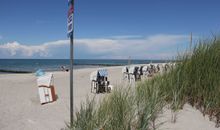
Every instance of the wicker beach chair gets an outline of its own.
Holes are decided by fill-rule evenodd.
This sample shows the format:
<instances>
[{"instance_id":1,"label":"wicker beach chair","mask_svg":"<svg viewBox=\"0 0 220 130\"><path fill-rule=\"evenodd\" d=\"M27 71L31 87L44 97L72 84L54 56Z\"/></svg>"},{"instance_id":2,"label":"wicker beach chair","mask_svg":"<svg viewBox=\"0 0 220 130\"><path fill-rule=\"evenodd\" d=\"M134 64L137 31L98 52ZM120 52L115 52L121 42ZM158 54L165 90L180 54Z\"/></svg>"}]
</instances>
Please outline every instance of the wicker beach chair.
<instances>
[{"instance_id":1,"label":"wicker beach chair","mask_svg":"<svg viewBox=\"0 0 220 130\"><path fill-rule=\"evenodd\" d=\"M90 77L91 85L91 92L94 93L94 92L97 93L109 92L109 91L108 87L110 82L108 80L108 73L106 69L102 69L95 71L91 73Z\"/></svg>"},{"instance_id":2,"label":"wicker beach chair","mask_svg":"<svg viewBox=\"0 0 220 130\"><path fill-rule=\"evenodd\" d=\"M128 69L129 71L128 66L124 66L122 69L122 74L123 78L121 79L125 80L129 80L129 74Z\"/></svg>"},{"instance_id":3,"label":"wicker beach chair","mask_svg":"<svg viewBox=\"0 0 220 130\"><path fill-rule=\"evenodd\" d=\"M139 76L138 71L139 67L137 66L131 66L129 69L129 82L132 83L136 81L137 79L138 81Z\"/></svg>"},{"instance_id":4,"label":"wicker beach chair","mask_svg":"<svg viewBox=\"0 0 220 130\"><path fill-rule=\"evenodd\" d=\"M38 94L39 92L40 103L43 104L49 103L55 101L56 99L54 84L54 78L52 73L42 73L42 74L37 76Z\"/></svg>"}]
</instances>

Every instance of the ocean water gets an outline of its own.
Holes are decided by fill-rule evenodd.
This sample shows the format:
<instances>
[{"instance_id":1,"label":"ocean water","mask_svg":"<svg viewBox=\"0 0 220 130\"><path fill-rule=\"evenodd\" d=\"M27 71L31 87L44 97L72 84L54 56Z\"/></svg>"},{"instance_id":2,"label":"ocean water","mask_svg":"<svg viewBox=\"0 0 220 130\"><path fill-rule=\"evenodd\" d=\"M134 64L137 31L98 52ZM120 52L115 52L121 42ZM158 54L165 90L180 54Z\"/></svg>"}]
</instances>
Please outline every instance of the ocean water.
<instances>
[{"instance_id":1,"label":"ocean water","mask_svg":"<svg viewBox=\"0 0 220 130\"><path fill-rule=\"evenodd\" d=\"M42 70L49 71L60 70L61 65L62 66L66 66L64 67L69 68L70 61L67 59L0 59L0 72L5 70L14 71L23 71L34 72L39 69L44 69ZM106 60L102 59L75 59L74 62L74 69L86 68L90 67L107 66L128 65L128 60L110 59ZM152 62L153 63L158 63L165 62L167 61L159 60L130 60L130 63L133 64L144 64Z\"/></svg>"}]
</instances>

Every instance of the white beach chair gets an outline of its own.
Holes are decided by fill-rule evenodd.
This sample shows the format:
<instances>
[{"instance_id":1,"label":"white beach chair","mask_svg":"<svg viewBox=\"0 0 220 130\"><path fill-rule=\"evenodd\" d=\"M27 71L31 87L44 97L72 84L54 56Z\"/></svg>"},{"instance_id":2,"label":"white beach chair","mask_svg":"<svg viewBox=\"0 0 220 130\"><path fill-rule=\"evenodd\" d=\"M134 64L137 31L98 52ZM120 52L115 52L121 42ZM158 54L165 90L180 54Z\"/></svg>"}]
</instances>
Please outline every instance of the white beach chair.
<instances>
[{"instance_id":1,"label":"white beach chair","mask_svg":"<svg viewBox=\"0 0 220 130\"><path fill-rule=\"evenodd\" d=\"M138 70L136 78L136 80L141 80L143 77L143 67L145 66L138 66Z\"/></svg>"},{"instance_id":2,"label":"white beach chair","mask_svg":"<svg viewBox=\"0 0 220 130\"><path fill-rule=\"evenodd\" d=\"M138 70L139 67L135 66L131 66L129 69L129 82L132 83L133 83L137 80Z\"/></svg>"},{"instance_id":3,"label":"white beach chair","mask_svg":"<svg viewBox=\"0 0 220 130\"><path fill-rule=\"evenodd\" d=\"M144 66L142 70L143 72L143 77L146 78L150 75L149 69L150 71L150 65L148 64Z\"/></svg>"},{"instance_id":4,"label":"white beach chair","mask_svg":"<svg viewBox=\"0 0 220 130\"><path fill-rule=\"evenodd\" d=\"M56 99L54 84L54 78L52 73L47 73L45 74L37 77L37 79L38 91L40 99L40 103L43 104L55 101Z\"/></svg>"},{"instance_id":5,"label":"white beach chair","mask_svg":"<svg viewBox=\"0 0 220 130\"><path fill-rule=\"evenodd\" d=\"M91 87L91 91L92 93L95 88L96 90L97 85L97 81L98 71L93 71L90 75Z\"/></svg>"},{"instance_id":6,"label":"white beach chair","mask_svg":"<svg viewBox=\"0 0 220 130\"><path fill-rule=\"evenodd\" d=\"M90 77L91 85L91 92L93 93L95 89L95 93L97 93L108 92L109 88L108 90L109 83L107 75L108 77L108 71L105 69L102 69L95 71L91 73Z\"/></svg>"},{"instance_id":7,"label":"white beach chair","mask_svg":"<svg viewBox=\"0 0 220 130\"><path fill-rule=\"evenodd\" d=\"M129 70L127 66L124 66L122 69L123 80L129 80L129 74L128 70Z\"/></svg>"}]
</instances>

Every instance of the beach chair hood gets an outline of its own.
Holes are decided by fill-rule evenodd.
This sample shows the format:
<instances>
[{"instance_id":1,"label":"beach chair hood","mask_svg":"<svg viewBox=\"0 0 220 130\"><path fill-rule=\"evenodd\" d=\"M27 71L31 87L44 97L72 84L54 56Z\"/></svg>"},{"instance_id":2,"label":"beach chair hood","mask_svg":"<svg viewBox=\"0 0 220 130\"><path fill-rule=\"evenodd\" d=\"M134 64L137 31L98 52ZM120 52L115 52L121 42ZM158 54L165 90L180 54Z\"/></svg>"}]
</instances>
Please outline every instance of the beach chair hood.
<instances>
[{"instance_id":1,"label":"beach chair hood","mask_svg":"<svg viewBox=\"0 0 220 130\"><path fill-rule=\"evenodd\" d=\"M133 66L129 68L129 72L130 74L134 74L135 72L138 68L137 66Z\"/></svg>"},{"instance_id":2,"label":"beach chair hood","mask_svg":"<svg viewBox=\"0 0 220 130\"><path fill-rule=\"evenodd\" d=\"M41 76L38 76L37 78L37 82L38 86L47 86L48 87L52 85L53 79L53 74L51 73L47 73Z\"/></svg>"},{"instance_id":3,"label":"beach chair hood","mask_svg":"<svg viewBox=\"0 0 220 130\"><path fill-rule=\"evenodd\" d=\"M122 73L128 73L128 67L126 66L125 65L122 69Z\"/></svg>"},{"instance_id":4,"label":"beach chair hood","mask_svg":"<svg viewBox=\"0 0 220 130\"><path fill-rule=\"evenodd\" d=\"M100 76L107 77L108 75L108 71L105 69L102 69L98 70L99 77Z\"/></svg>"}]
</instances>

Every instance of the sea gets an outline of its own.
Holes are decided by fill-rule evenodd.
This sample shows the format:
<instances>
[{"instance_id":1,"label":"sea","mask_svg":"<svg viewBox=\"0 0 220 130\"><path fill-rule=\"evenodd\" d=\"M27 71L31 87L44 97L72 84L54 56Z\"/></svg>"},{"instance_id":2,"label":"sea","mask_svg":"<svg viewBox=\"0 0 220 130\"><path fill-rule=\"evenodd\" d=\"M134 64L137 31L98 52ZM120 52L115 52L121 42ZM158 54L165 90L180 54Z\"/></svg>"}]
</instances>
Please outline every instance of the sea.
<instances>
[{"instance_id":1,"label":"sea","mask_svg":"<svg viewBox=\"0 0 220 130\"><path fill-rule=\"evenodd\" d=\"M69 68L70 64L70 60L68 59L0 59L0 73L24 73L29 73L37 71L39 69L41 69L45 71L56 71L61 70L61 66L66 66L64 67ZM104 66L118 66L130 64L138 64L157 63L167 62L169 61L159 60L139 60L117 59L74 59L74 69L88 68Z\"/></svg>"}]
</instances>

